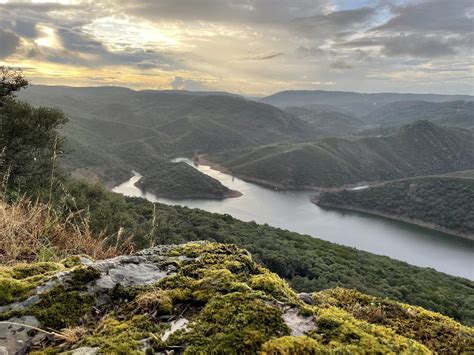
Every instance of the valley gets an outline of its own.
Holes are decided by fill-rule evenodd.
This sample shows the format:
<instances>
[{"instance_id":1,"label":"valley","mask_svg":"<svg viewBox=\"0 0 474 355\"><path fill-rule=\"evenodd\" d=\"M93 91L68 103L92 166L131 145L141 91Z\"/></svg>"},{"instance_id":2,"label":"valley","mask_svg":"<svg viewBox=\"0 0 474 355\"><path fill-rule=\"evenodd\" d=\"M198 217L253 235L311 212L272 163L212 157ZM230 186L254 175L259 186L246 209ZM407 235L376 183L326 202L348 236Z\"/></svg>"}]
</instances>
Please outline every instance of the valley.
<instances>
[{"instance_id":1,"label":"valley","mask_svg":"<svg viewBox=\"0 0 474 355\"><path fill-rule=\"evenodd\" d=\"M474 161L473 0L281 0L178 1L0 0L0 355L138 355L243 354L247 355L350 354L474 354Z\"/></svg>"}]
</instances>

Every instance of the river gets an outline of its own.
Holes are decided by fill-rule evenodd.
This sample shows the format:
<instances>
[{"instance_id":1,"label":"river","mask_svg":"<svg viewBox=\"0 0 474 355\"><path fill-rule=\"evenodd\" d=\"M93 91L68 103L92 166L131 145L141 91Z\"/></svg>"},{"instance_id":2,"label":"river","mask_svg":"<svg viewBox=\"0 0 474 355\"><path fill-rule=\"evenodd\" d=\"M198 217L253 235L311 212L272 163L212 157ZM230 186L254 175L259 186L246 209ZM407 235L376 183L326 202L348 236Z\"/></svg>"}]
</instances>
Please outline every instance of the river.
<instances>
[{"instance_id":1,"label":"river","mask_svg":"<svg viewBox=\"0 0 474 355\"><path fill-rule=\"evenodd\" d=\"M152 194L143 192L133 185L141 178L138 173L128 181L114 188L113 191L129 196L143 197L154 202L198 208L211 212L229 214L243 221L253 221L308 235L373 253L387 256L419 266L432 268L450 274L474 280L474 241L452 236L415 225L360 213L321 208L309 202L310 192L284 192L271 190L216 171L207 166L200 165L195 168L219 181L229 188L244 193L241 197L222 200L177 200L158 198ZM185 159L177 159L193 166L192 161Z\"/></svg>"}]
</instances>

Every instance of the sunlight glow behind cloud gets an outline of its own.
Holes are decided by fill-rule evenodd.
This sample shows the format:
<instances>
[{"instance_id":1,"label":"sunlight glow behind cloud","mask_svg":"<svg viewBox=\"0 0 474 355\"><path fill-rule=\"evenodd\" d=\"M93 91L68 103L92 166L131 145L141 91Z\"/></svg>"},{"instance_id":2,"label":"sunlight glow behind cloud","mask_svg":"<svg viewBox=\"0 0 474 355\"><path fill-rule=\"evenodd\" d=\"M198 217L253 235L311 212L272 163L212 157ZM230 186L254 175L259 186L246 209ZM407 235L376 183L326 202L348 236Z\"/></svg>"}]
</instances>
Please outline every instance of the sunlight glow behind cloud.
<instances>
[{"instance_id":1,"label":"sunlight glow behind cloud","mask_svg":"<svg viewBox=\"0 0 474 355\"><path fill-rule=\"evenodd\" d=\"M473 79L472 50L474 42L472 27L473 6L469 0L448 1L396 0L391 1L359 0L204 0L197 2L178 0L137 0L133 2L122 0L83 1L78 0L34 1L17 2L0 0L0 43L10 50L0 55L0 63L25 68L25 73L37 83L59 83L73 85L122 85L140 88L223 90L252 95L261 95L287 89L324 89L370 91L404 91L462 93L472 93Z\"/></svg>"}]
</instances>

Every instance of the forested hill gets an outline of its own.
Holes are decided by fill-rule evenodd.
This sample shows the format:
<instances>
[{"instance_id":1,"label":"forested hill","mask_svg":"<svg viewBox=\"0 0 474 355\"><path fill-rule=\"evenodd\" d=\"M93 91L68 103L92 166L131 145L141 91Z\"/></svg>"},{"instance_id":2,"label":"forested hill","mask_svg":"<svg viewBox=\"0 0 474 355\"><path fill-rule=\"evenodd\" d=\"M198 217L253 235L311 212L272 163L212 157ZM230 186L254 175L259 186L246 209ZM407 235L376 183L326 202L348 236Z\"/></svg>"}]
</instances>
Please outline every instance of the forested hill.
<instances>
[{"instance_id":1,"label":"forested hill","mask_svg":"<svg viewBox=\"0 0 474 355\"><path fill-rule=\"evenodd\" d=\"M381 185L357 190L346 190L335 192L328 192L320 194L315 200L317 205L363 211L386 216L391 218L405 220L468 238L474 239L474 170L454 173L442 175L412 178L389 182Z\"/></svg>"},{"instance_id":2,"label":"forested hill","mask_svg":"<svg viewBox=\"0 0 474 355\"><path fill-rule=\"evenodd\" d=\"M382 127L398 126L404 124L410 123L417 120L428 120L437 124L448 126L470 129L474 128L474 101L455 101L438 103L422 101L406 101L402 102L396 102L385 105L373 111L367 116L362 119L366 124L375 125Z\"/></svg>"},{"instance_id":3,"label":"forested hill","mask_svg":"<svg viewBox=\"0 0 474 355\"><path fill-rule=\"evenodd\" d=\"M399 93L373 93L369 94L365 93L335 91L311 90L292 90L279 92L261 99L259 101L280 107L299 106L305 106L317 104L327 104L336 106L340 109L345 109L359 117L367 115L374 110L383 105L399 101L416 101L443 102L460 100L465 101L474 101L474 96L466 95L448 95Z\"/></svg>"},{"instance_id":4,"label":"forested hill","mask_svg":"<svg viewBox=\"0 0 474 355\"><path fill-rule=\"evenodd\" d=\"M474 168L474 135L469 131L438 126L426 121L420 121L400 128L395 134L379 137L370 137L353 140L337 138L327 139L309 143L279 144L219 154L211 154L208 158L226 168L233 174L242 178L285 189L324 188L337 187L365 182L389 180L413 176L428 175Z\"/></svg>"},{"instance_id":5,"label":"forested hill","mask_svg":"<svg viewBox=\"0 0 474 355\"><path fill-rule=\"evenodd\" d=\"M204 152L258 145L284 141L310 138L316 135L315 129L296 117L272 106L244 99L234 95L196 93L185 91L134 91L129 89L112 87L84 88L33 86L23 92L20 97L36 105L57 106L70 116L71 121L101 135L115 144L134 141L140 141L153 148L158 155L194 154L195 151ZM125 124L128 135L122 134ZM68 130L67 135L73 137L73 133Z\"/></svg>"},{"instance_id":6,"label":"forested hill","mask_svg":"<svg viewBox=\"0 0 474 355\"><path fill-rule=\"evenodd\" d=\"M211 152L224 149L239 148L277 142L302 139L316 136L316 130L303 120L269 105L249 101L234 95L219 93L207 93L180 91L138 91L117 87L77 88L65 87L31 86L18 97L36 105L59 107L68 115L69 121L60 133L65 134L67 155L63 165L77 177L93 181L100 181L112 186L129 178L133 169L144 176L143 185L160 196L179 198L197 197L204 198L224 198L229 191L217 181L183 164L177 165L168 161L173 156L191 156L197 152Z\"/></svg>"}]
</instances>

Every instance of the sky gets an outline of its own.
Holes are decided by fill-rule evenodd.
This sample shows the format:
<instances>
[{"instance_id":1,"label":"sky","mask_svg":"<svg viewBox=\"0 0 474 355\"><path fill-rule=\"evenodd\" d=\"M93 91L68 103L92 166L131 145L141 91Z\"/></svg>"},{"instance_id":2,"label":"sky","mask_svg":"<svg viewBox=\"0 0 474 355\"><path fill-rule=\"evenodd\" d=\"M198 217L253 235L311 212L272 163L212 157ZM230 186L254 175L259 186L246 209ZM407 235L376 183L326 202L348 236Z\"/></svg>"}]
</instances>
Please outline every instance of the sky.
<instances>
[{"instance_id":1,"label":"sky","mask_svg":"<svg viewBox=\"0 0 474 355\"><path fill-rule=\"evenodd\" d=\"M474 0L184 0L92 0L20 1L0 0L0 64L22 69L33 84L84 86L116 85L140 89L161 89L223 91L252 96L262 96L285 90L334 90L368 92L402 92L460 94L474 94Z\"/></svg>"}]
</instances>

